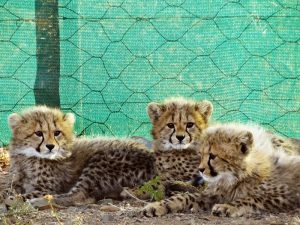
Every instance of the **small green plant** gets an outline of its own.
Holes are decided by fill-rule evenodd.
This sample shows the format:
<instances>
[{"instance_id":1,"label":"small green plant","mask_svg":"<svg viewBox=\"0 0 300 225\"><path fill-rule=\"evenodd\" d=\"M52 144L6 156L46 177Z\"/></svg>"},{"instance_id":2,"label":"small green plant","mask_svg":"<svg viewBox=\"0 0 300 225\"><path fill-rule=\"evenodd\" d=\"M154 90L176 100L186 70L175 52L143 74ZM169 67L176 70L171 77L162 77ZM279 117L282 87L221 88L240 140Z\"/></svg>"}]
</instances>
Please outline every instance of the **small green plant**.
<instances>
[{"instance_id":1,"label":"small green plant","mask_svg":"<svg viewBox=\"0 0 300 225\"><path fill-rule=\"evenodd\" d=\"M14 200L12 200L9 208L7 212L0 215L0 222L1 222L6 225L11 224L24 224L24 220L21 218L25 215L31 214L37 212L37 209L33 208L28 202L23 202L23 201L18 195L14 196Z\"/></svg>"},{"instance_id":2,"label":"small green plant","mask_svg":"<svg viewBox=\"0 0 300 225\"><path fill-rule=\"evenodd\" d=\"M163 185L161 185L161 180L160 176L156 176L151 180L147 182L142 186L138 189L138 192L142 193L146 193L150 195L150 198L156 201L157 201L161 200L165 198L165 190Z\"/></svg>"},{"instance_id":3,"label":"small green plant","mask_svg":"<svg viewBox=\"0 0 300 225\"><path fill-rule=\"evenodd\" d=\"M37 211L37 209L33 208L30 203L21 201L14 201L16 202L12 204L9 209L7 213L9 216L9 214L13 215L18 214L22 215L31 213Z\"/></svg>"}]
</instances>

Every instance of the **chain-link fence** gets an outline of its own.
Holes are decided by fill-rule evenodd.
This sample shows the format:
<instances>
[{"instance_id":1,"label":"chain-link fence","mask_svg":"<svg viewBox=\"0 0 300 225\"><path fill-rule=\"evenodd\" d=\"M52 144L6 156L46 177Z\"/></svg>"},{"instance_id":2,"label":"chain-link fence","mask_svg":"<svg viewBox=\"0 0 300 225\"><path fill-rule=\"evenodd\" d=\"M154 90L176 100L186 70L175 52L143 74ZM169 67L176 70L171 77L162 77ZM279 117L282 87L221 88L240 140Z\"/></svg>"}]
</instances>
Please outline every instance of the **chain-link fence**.
<instances>
[{"instance_id":1,"label":"chain-link fence","mask_svg":"<svg viewBox=\"0 0 300 225\"><path fill-rule=\"evenodd\" d=\"M222 121L255 121L283 135L300 138L300 51L299 47L300 31L300 2L296 0L239 0L235 1L215 0L59 0L48 0L43 2L58 7L58 26L55 34L59 36L58 49L59 65L54 65L59 82L47 83L48 90L59 90L57 103L66 111L73 111L77 117L76 129L78 134L131 135L149 136L150 125L145 109L149 101L160 101L168 96L181 95L197 99L208 99L214 103L214 119ZM6 123L8 114L34 104L38 100L37 75L48 76L52 52L45 63L40 64L37 52L54 49L48 46L40 48L44 36L37 37L40 30L53 28L51 23L36 19L39 1L0 0L0 49L1 53L0 70L0 126L2 143L7 143L10 134ZM46 44L56 39L50 33L47 37ZM48 55L42 52L42 58Z\"/></svg>"}]
</instances>

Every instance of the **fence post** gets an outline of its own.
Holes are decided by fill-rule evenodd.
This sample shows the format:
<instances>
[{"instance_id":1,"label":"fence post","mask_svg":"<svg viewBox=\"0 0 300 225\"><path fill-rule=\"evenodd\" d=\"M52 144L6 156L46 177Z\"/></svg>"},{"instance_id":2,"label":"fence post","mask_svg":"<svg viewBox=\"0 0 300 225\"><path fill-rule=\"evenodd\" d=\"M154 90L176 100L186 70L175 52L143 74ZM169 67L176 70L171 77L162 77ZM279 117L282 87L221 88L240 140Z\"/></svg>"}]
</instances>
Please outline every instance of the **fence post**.
<instances>
[{"instance_id":1,"label":"fence post","mask_svg":"<svg viewBox=\"0 0 300 225\"><path fill-rule=\"evenodd\" d=\"M58 4L58 0L35 0L35 7L36 29L36 43L37 47L36 51L37 59L37 70L34 91L35 96L36 104L45 104L51 106L60 107L59 85L60 67L60 52L59 31Z\"/></svg>"}]
</instances>

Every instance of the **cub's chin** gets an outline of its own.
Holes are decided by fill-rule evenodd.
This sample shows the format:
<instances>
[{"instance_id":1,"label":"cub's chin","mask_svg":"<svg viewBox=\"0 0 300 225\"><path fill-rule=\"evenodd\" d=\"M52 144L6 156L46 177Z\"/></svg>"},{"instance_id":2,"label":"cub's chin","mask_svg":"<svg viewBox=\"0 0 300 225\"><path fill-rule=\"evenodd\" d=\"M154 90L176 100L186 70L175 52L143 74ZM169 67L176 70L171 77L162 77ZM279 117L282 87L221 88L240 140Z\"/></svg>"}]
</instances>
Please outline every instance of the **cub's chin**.
<instances>
[{"instance_id":1,"label":"cub's chin","mask_svg":"<svg viewBox=\"0 0 300 225\"><path fill-rule=\"evenodd\" d=\"M71 156L71 152L69 151L67 151L63 149L59 149L59 150L53 153L49 153L47 154L51 156L47 159L56 160L63 160L70 157Z\"/></svg>"},{"instance_id":2,"label":"cub's chin","mask_svg":"<svg viewBox=\"0 0 300 225\"><path fill-rule=\"evenodd\" d=\"M226 187L236 184L237 180L237 179L232 173L228 172L222 172L215 176L208 176L200 172L200 176L204 179L204 181L211 184L220 185Z\"/></svg>"},{"instance_id":3,"label":"cub's chin","mask_svg":"<svg viewBox=\"0 0 300 225\"><path fill-rule=\"evenodd\" d=\"M164 150L170 151L171 150L184 150L189 148L190 147L190 143L186 144L178 144L166 143L164 146Z\"/></svg>"},{"instance_id":4,"label":"cub's chin","mask_svg":"<svg viewBox=\"0 0 300 225\"><path fill-rule=\"evenodd\" d=\"M23 155L27 157L33 157L46 159L53 160L63 160L71 156L71 152L69 151L67 151L61 148L57 150L49 152L38 152L35 148L31 147L23 149L18 149L11 154L16 155Z\"/></svg>"}]
</instances>

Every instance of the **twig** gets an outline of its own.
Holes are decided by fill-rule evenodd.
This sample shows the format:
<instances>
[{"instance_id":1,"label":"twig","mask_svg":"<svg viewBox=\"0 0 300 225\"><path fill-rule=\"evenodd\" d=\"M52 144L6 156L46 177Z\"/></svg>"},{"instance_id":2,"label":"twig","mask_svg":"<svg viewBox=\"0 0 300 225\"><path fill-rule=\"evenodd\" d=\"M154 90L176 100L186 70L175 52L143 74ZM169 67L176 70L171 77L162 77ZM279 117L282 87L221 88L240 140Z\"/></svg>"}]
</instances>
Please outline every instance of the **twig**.
<instances>
[{"instance_id":1,"label":"twig","mask_svg":"<svg viewBox=\"0 0 300 225\"><path fill-rule=\"evenodd\" d=\"M53 198L50 194L48 198L47 197L48 203L49 204L51 209L51 213L54 218L56 218L56 219L59 224L60 225L64 225L62 221L60 219L58 214L53 205L51 197Z\"/></svg>"},{"instance_id":2,"label":"twig","mask_svg":"<svg viewBox=\"0 0 300 225\"><path fill-rule=\"evenodd\" d=\"M122 208L115 205L111 203L108 203L106 204L117 208L120 210L122 210Z\"/></svg>"},{"instance_id":3,"label":"twig","mask_svg":"<svg viewBox=\"0 0 300 225\"><path fill-rule=\"evenodd\" d=\"M10 187L11 192L13 189L13 179L14 181L15 174L12 174L11 182Z\"/></svg>"},{"instance_id":4,"label":"twig","mask_svg":"<svg viewBox=\"0 0 300 225\"><path fill-rule=\"evenodd\" d=\"M124 189L123 191L128 195L134 199L145 204L148 204L148 202L140 199L135 196L128 191L129 190Z\"/></svg>"}]
</instances>

